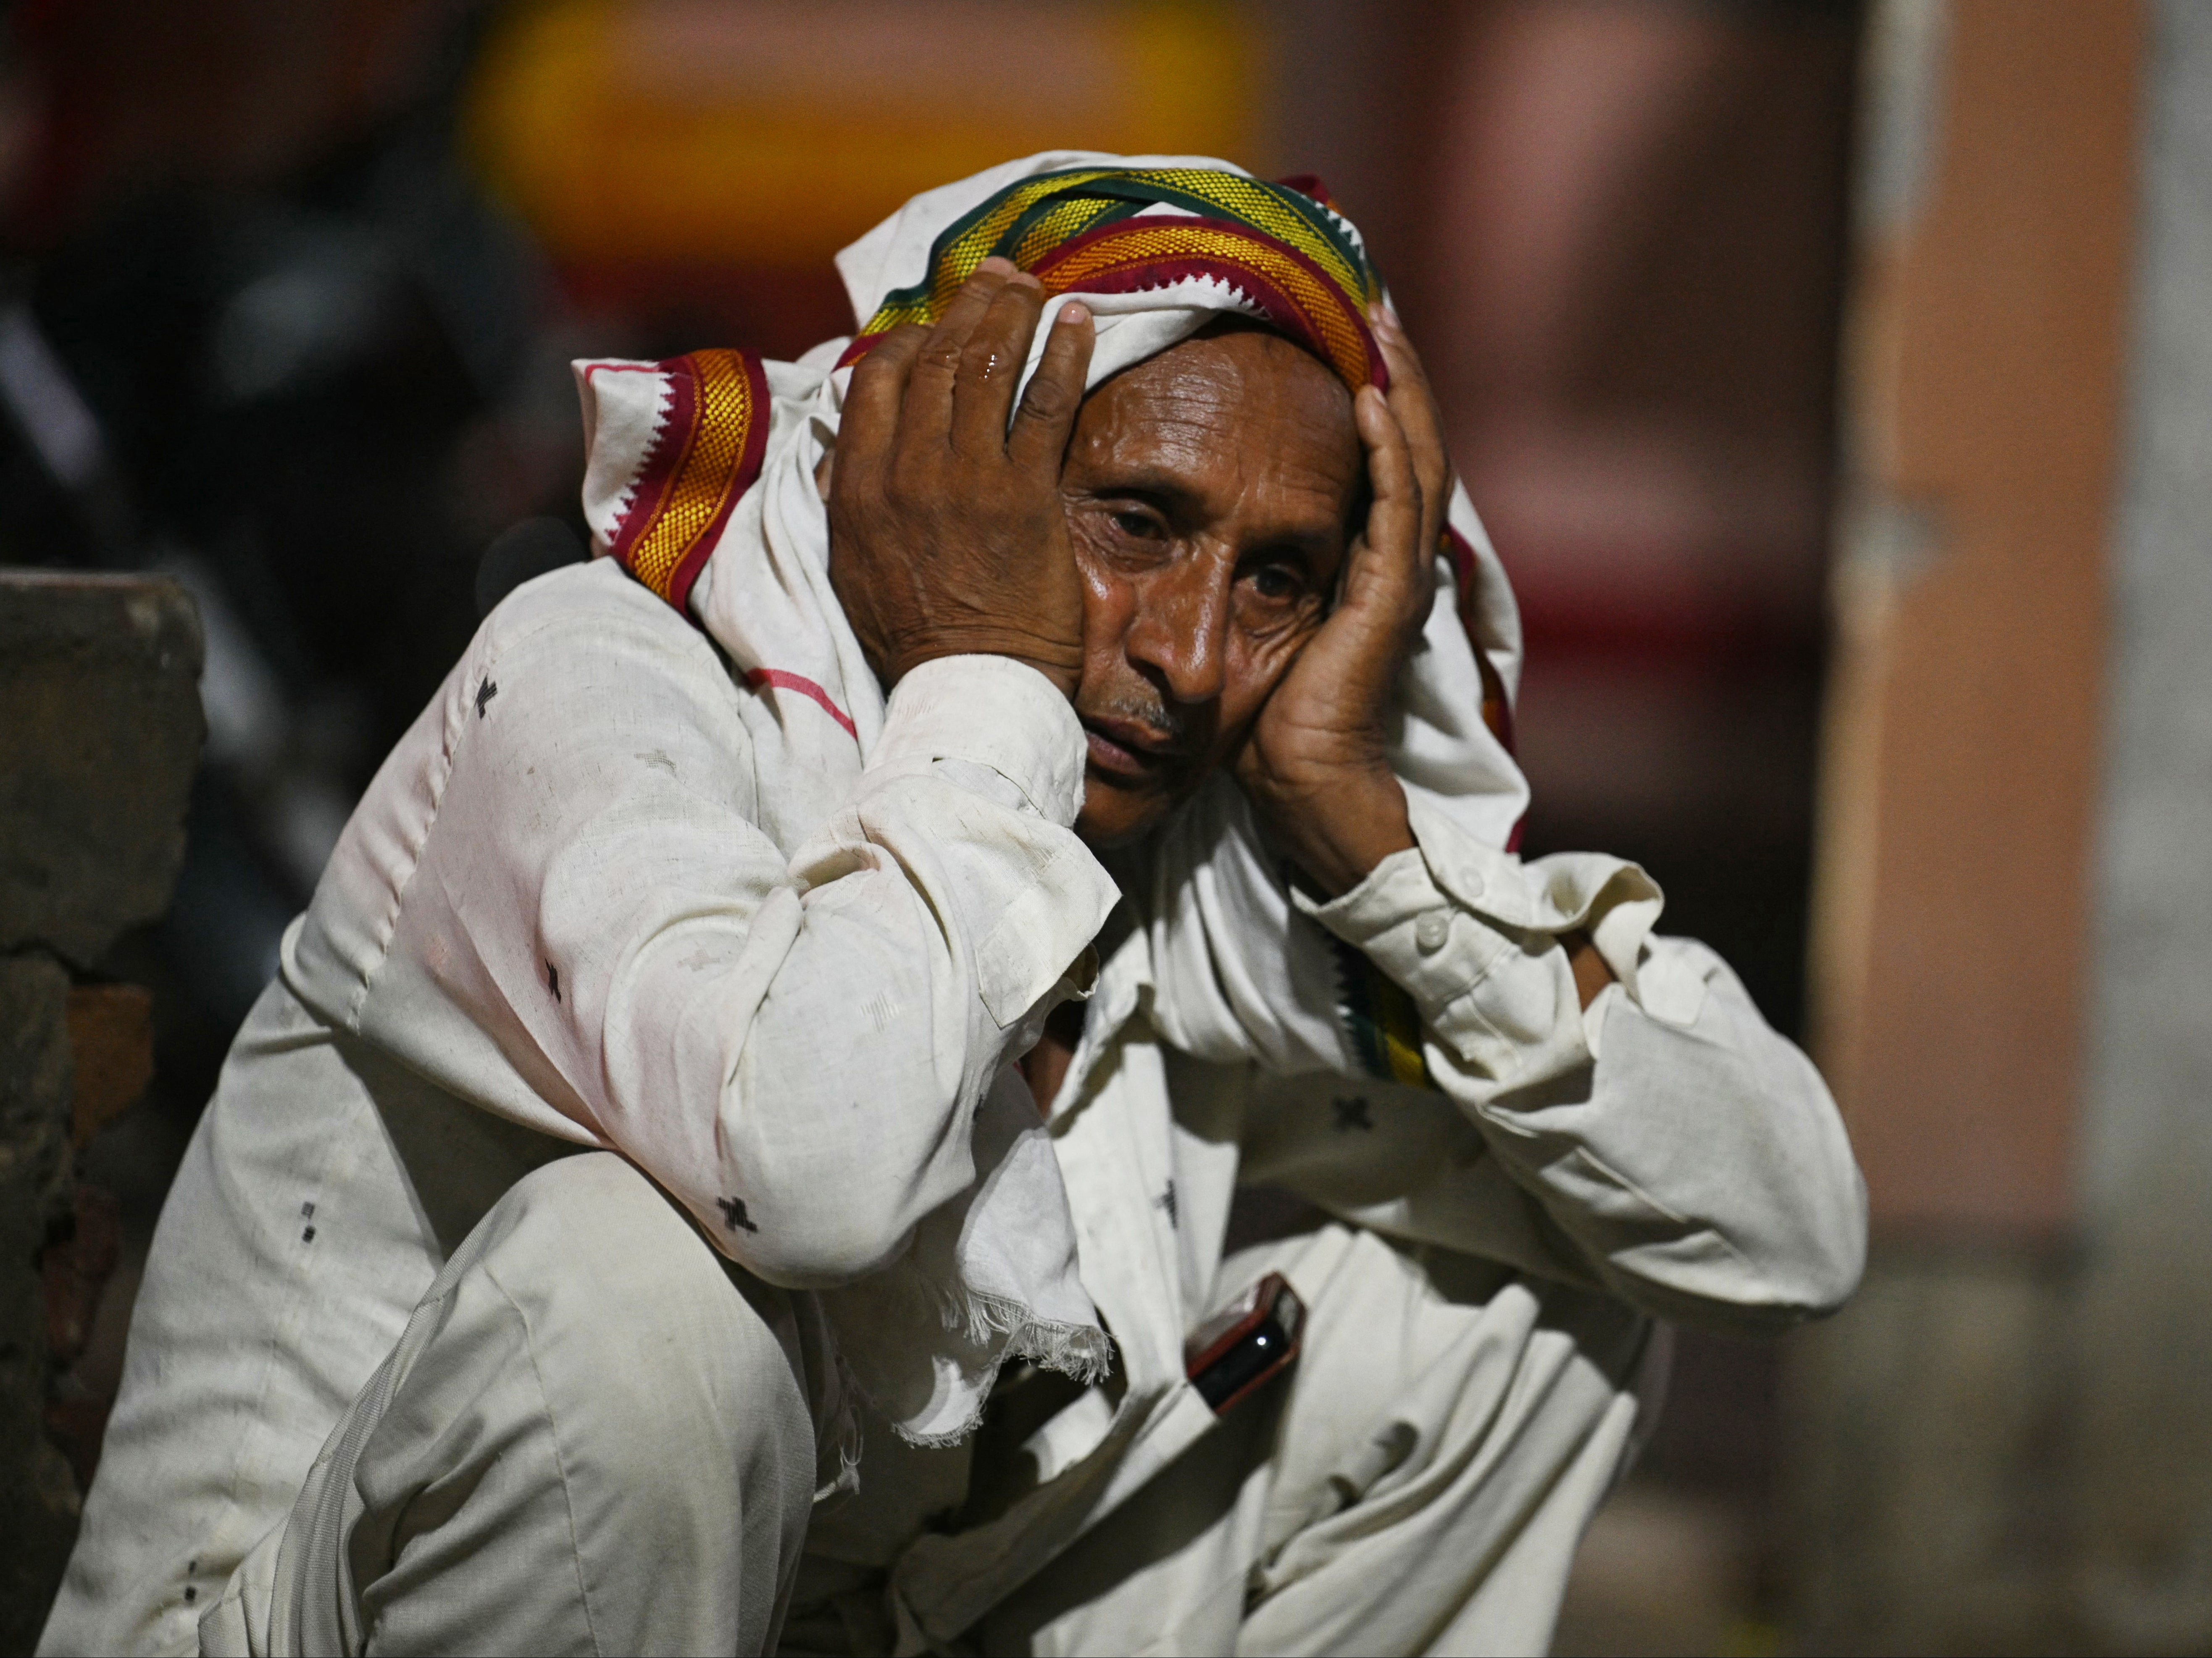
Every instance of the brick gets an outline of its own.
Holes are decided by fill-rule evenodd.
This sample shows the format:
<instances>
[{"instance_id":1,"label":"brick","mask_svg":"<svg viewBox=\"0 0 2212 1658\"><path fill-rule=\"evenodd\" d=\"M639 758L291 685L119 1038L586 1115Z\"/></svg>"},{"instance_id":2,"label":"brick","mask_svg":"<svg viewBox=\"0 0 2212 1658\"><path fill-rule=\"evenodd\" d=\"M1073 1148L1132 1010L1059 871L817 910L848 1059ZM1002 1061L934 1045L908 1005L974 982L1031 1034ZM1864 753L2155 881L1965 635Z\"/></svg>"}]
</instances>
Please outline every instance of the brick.
<instances>
[{"instance_id":1,"label":"brick","mask_svg":"<svg viewBox=\"0 0 2212 1658\"><path fill-rule=\"evenodd\" d=\"M74 987L69 993L66 1019L74 1072L71 1136L72 1146L81 1151L106 1127L137 1102L153 1078L152 997L144 988L126 983Z\"/></svg>"},{"instance_id":2,"label":"brick","mask_svg":"<svg viewBox=\"0 0 2212 1658\"><path fill-rule=\"evenodd\" d=\"M124 928L157 917L164 909L183 854L183 817L205 729L197 687L204 649L195 604L178 584L162 578L0 569L0 953L44 944L78 968L92 967Z\"/></svg>"},{"instance_id":3,"label":"brick","mask_svg":"<svg viewBox=\"0 0 2212 1658\"><path fill-rule=\"evenodd\" d=\"M46 1299L39 1261L49 1228L67 1209L72 1078L67 1021L68 975L59 963L41 954L0 957L0 1651L30 1651L74 1536L77 1493L68 1465L46 1438L45 1420L49 1374Z\"/></svg>"}]
</instances>

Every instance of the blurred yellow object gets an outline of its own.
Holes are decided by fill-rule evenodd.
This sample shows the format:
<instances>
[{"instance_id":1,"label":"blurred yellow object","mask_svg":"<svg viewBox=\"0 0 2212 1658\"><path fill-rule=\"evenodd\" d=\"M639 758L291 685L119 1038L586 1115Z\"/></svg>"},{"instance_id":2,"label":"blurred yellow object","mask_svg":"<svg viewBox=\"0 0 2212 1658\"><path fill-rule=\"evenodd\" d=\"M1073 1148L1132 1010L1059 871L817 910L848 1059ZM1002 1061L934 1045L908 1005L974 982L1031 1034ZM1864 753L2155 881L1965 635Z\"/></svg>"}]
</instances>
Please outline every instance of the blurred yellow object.
<instances>
[{"instance_id":1,"label":"blurred yellow object","mask_svg":"<svg viewBox=\"0 0 2212 1658\"><path fill-rule=\"evenodd\" d=\"M1236 156L1251 143L1255 38L1237 8L1208 4L1017 3L977 0L554 0L518 9L488 46L470 96L470 143L483 174L563 261L677 263L770 267L814 267L915 193L1031 151L1067 147Z\"/></svg>"}]
</instances>

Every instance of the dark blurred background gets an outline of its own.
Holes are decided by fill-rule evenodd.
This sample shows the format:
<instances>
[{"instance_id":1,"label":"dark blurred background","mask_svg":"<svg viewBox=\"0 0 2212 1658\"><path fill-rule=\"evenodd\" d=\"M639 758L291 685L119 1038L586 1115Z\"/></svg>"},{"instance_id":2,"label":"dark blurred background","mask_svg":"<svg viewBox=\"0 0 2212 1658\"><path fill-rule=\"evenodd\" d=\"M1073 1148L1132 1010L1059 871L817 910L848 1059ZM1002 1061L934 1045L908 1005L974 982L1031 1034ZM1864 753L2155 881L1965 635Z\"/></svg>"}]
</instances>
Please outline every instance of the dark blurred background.
<instances>
[{"instance_id":1,"label":"dark blurred background","mask_svg":"<svg viewBox=\"0 0 2212 1658\"><path fill-rule=\"evenodd\" d=\"M1560 1635L1562 1650L2052 1649L2109 1642L2048 1598L2088 1568L2051 1538L2079 1401L2017 1381L2069 1365L2090 1244L2075 1187L2076 1102L2106 1085L2081 1054L2103 989L2092 957L2096 832L2106 701L2105 598L2133 477L2126 356L2156 308L2126 286L2154 240L2132 209L2159 164L2187 179L2194 150L2158 148L2207 66L2186 7L2112 0L1287 0L1236 6L1077 0L17 0L0 40L0 562L170 572L203 606L210 739L173 910L106 966L155 992L155 1088L86 1153L85 1175L122 1198L127 1248L77 1383L112 1392L131 1288L164 1187L228 1044L362 786L476 628L478 560L503 530L537 517L580 524L573 358L741 343L786 356L852 328L829 256L915 191L1048 146L1218 153L1268 173L1317 173L1368 235L1445 401L1457 462L1520 592L1529 641L1518 736L1535 792L1528 850L1595 846L1644 860L1668 891L1667 926L1716 944L1778 1028L1815 1044L1867 1151L1879 1228L1869 1324L1782 1348L1680 1334L1668 1413L1585 1551ZM2166 1537L2212 1558L2212 1530L2184 1497ZM1943 1389L1946 1339L2000 1380ZM1942 1423L2025 1422L1978 1452ZM2178 1649L2205 1649L2212 1619L2180 1617ZM1884 1389L1934 1440L1881 1419Z\"/></svg>"}]
</instances>

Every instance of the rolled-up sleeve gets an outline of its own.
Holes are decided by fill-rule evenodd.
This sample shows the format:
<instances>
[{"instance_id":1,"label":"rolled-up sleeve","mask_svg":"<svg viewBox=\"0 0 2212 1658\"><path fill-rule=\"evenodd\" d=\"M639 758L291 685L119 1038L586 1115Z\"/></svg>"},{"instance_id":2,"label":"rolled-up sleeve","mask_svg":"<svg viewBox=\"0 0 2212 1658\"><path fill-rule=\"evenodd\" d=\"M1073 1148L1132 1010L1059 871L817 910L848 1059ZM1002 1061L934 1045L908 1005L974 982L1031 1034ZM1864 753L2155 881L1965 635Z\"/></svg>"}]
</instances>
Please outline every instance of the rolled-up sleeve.
<instances>
[{"instance_id":1,"label":"rolled-up sleeve","mask_svg":"<svg viewBox=\"0 0 2212 1658\"><path fill-rule=\"evenodd\" d=\"M1838 1112L1814 1066L1764 1020L1726 963L1702 944L1653 935L1659 891L1636 865L1595 854L1566 854L1528 863L1474 841L1434 815L1415 814L1417 847L1383 861L1359 887L1329 903L1300 905L1409 993L1421 1014L1429 1076L1478 1123L1492 1153L1618 1294L1662 1316L1746 1331L1780 1327L1837 1307L1857 1284L1865 1251L1865 1191ZM1578 929L1591 934L1618 980L1583 1010L1560 934Z\"/></svg>"},{"instance_id":2,"label":"rolled-up sleeve","mask_svg":"<svg viewBox=\"0 0 2212 1658\"><path fill-rule=\"evenodd\" d=\"M556 579L593 592L527 597L494 617L392 767L422 774L380 778L318 895L297 954L304 977L354 981L347 1020L461 1094L514 1114L554 1112L553 1129L623 1151L679 1199L723 1251L770 1282L804 1287L848 1282L895 1259L921 1218L971 1185L973 1116L996 1074L1027 1043L1117 896L1111 880L1070 830L1082 796L1083 735L1065 699L1036 671L1002 658L948 658L914 670L894 691L882 732L843 800L788 858L762 827L761 798L775 785L739 713L739 686L702 637L635 585L592 571Z\"/></svg>"}]
</instances>

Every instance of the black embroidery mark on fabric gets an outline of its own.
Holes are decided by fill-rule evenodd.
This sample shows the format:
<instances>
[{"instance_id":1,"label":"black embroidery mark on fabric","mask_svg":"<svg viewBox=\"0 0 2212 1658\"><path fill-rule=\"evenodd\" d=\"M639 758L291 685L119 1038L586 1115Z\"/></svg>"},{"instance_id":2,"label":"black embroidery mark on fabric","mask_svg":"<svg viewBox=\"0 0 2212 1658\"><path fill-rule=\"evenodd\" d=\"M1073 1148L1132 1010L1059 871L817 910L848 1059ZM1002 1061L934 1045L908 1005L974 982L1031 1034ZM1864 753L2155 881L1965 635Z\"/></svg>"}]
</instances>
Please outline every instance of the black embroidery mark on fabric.
<instances>
[{"instance_id":1,"label":"black embroidery mark on fabric","mask_svg":"<svg viewBox=\"0 0 2212 1658\"><path fill-rule=\"evenodd\" d=\"M481 682L474 700L480 720L484 717L489 701L498 694L498 686L488 677Z\"/></svg>"},{"instance_id":2,"label":"black embroidery mark on fabric","mask_svg":"<svg viewBox=\"0 0 2212 1658\"><path fill-rule=\"evenodd\" d=\"M1164 1211L1170 1223L1171 1227L1179 1227L1179 1212L1177 1197L1173 1181L1170 1181L1160 1196L1155 1199L1155 1205Z\"/></svg>"},{"instance_id":3,"label":"black embroidery mark on fabric","mask_svg":"<svg viewBox=\"0 0 2212 1658\"><path fill-rule=\"evenodd\" d=\"M302 1242L312 1242L316 1236L316 1229L311 1224L305 1228L302 1234Z\"/></svg>"},{"instance_id":4,"label":"black embroidery mark on fabric","mask_svg":"<svg viewBox=\"0 0 2212 1658\"><path fill-rule=\"evenodd\" d=\"M548 984L550 991L557 1004L562 999L557 969L549 960L545 963Z\"/></svg>"},{"instance_id":5,"label":"black embroidery mark on fabric","mask_svg":"<svg viewBox=\"0 0 2212 1658\"><path fill-rule=\"evenodd\" d=\"M732 1198L716 1199L717 1207L722 1212L728 1230L756 1233L760 1230L757 1224L749 1218L745 1205L742 1200Z\"/></svg>"},{"instance_id":6,"label":"black embroidery mark on fabric","mask_svg":"<svg viewBox=\"0 0 2212 1658\"><path fill-rule=\"evenodd\" d=\"M306 1218L312 1218L315 1211L315 1204L312 1201L302 1202L300 1212L301 1215Z\"/></svg>"},{"instance_id":7,"label":"black embroidery mark on fabric","mask_svg":"<svg viewBox=\"0 0 2212 1658\"><path fill-rule=\"evenodd\" d=\"M1335 1131L1340 1133L1356 1129L1364 1132L1372 1132L1374 1126L1370 1117L1368 1101L1363 1096L1336 1097L1332 1102Z\"/></svg>"}]
</instances>

